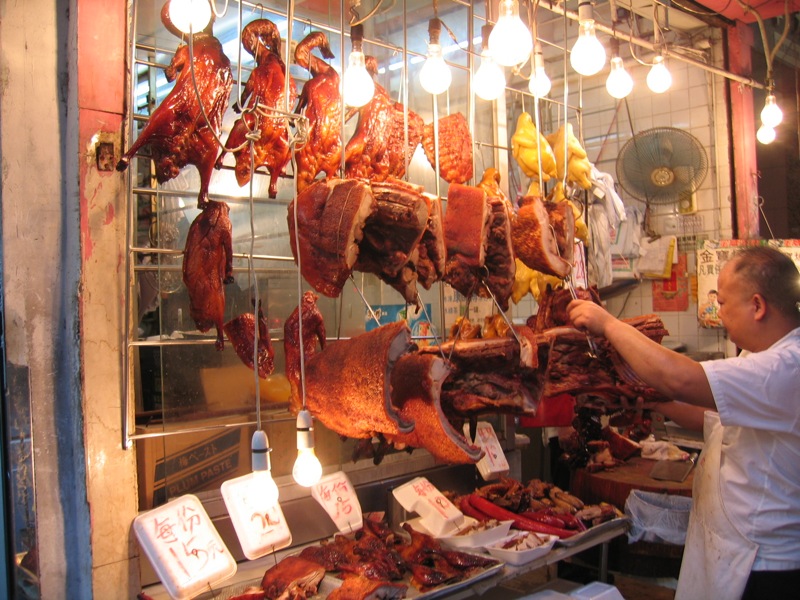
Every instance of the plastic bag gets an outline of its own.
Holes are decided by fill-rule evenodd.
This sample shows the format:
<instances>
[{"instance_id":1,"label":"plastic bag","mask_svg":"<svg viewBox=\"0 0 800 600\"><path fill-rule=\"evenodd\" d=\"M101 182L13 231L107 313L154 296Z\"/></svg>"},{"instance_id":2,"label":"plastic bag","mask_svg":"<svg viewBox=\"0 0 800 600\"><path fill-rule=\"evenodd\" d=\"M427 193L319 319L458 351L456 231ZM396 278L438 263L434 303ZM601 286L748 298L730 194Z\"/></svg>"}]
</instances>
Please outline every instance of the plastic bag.
<instances>
[{"instance_id":1,"label":"plastic bag","mask_svg":"<svg viewBox=\"0 0 800 600\"><path fill-rule=\"evenodd\" d=\"M628 536L629 544L641 540L651 542L657 542L684 545L692 503L692 499L684 496L653 493L639 490L632 490L625 503L624 512L632 521Z\"/></svg>"}]
</instances>

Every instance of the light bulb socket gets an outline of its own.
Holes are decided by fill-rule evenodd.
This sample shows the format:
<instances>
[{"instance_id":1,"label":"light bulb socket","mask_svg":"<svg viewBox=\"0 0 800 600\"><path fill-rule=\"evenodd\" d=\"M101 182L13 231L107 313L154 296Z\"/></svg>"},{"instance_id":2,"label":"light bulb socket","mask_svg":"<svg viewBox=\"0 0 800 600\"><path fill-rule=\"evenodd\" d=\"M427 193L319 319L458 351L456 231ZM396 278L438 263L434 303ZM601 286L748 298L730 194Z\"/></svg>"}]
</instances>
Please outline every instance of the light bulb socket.
<instances>
[{"instance_id":1,"label":"light bulb socket","mask_svg":"<svg viewBox=\"0 0 800 600\"><path fill-rule=\"evenodd\" d=\"M350 33L352 48L353 52L362 52L363 38L363 30L364 32L363 24L356 24L351 26Z\"/></svg>"},{"instance_id":2,"label":"light bulb socket","mask_svg":"<svg viewBox=\"0 0 800 600\"><path fill-rule=\"evenodd\" d=\"M488 49L489 43L489 37L491 34L493 28L493 24L485 23L481 28L481 50L484 51Z\"/></svg>"},{"instance_id":3,"label":"light bulb socket","mask_svg":"<svg viewBox=\"0 0 800 600\"><path fill-rule=\"evenodd\" d=\"M578 7L578 19L580 23L587 21L594 21L592 3L590 0L581 0Z\"/></svg>"},{"instance_id":4,"label":"light bulb socket","mask_svg":"<svg viewBox=\"0 0 800 600\"><path fill-rule=\"evenodd\" d=\"M428 29L429 35L429 43L438 45L442 28L442 22L437 16L429 20L429 25Z\"/></svg>"},{"instance_id":5,"label":"light bulb socket","mask_svg":"<svg viewBox=\"0 0 800 600\"><path fill-rule=\"evenodd\" d=\"M313 420L309 411L305 410L302 410L298 413L296 422L297 434L297 446L298 450L314 448L314 435Z\"/></svg>"},{"instance_id":6,"label":"light bulb socket","mask_svg":"<svg viewBox=\"0 0 800 600\"><path fill-rule=\"evenodd\" d=\"M619 56L620 41L614 37L609 38L609 45L611 57L612 59Z\"/></svg>"},{"instance_id":7,"label":"light bulb socket","mask_svg":"<svg viewBox=\"0 0 800 600\"><path fill-rule=\"evenodd\" d=\"M253 471L267 471L271 470L271 462L269 453L273 450L269 446L267 434L262 430L256 430L253 435L251 442L251 466Z\"/></svg>"},{"instance_id":8,"label":"light bulb socket","mask_svg":"<svg viewBox=\"0 0 800 600\"><path fill-rule=\"evenodd\" d=\"M537 68L543 68L544 66L543 52L541 43L539 41L535 41L534 46L534 70Z\"/></svg>"}]
</instances>

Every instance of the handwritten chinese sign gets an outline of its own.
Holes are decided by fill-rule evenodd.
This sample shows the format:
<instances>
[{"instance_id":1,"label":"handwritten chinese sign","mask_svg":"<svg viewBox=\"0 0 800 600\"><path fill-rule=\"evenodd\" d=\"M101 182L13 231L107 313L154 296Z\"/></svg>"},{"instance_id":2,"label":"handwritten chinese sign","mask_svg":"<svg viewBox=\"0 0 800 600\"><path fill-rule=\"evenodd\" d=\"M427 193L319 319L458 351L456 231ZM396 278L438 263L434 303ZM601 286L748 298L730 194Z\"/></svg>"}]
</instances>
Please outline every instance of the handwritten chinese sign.
<instances>
[{"instance_id":1,"label":"handwritten chinese sign","mask_svg":"<svg viewBox=\"0 0 800 600\"><path fill-rule=\"evenodd\" d=\"M248 559L253 560L287 546L291 543L292 537L279 504L269 499L264 478L270 476L267 472L258 471L224 482L221 487L222 495L244 554Z\"/></svg>"},{"instance_id":2,"label":"handwritten chinese sign","mask_svg":"<svg viewBox=\"0 0 800 600\"><path fill-rule=\"evenodd\" d=\"M322 478L312 489L312 496L325 510L334 522L339 530L343 532L353 532L361 528L363 524L363 520L361 508L353 487L346 473L340 471Z\"/></svg>"},{"instance_id":3,"label":"handwritten chinese sign","mask_svg":"<svg viewBox=\"0 0 800 600\"><path fill-rule=\"evenodd\" d=\"M464 516L426 477L418 477L393 490L393 494L400 505L408 511L419 513L422 524L432 535L443 535L452 530L459 527L464 521Z\"/></svg>"},{"instance_id":4,"label":"handwritten chinese sign","mask_svg":"<svg viewBox=\"0 0 800 600\"><path fill-rule=\"evenodd\" d=\"M134 519L133 527L138 540L158 576L171 598L182 600L193 598L236 573L236 563L218 533L198 498L193 495L184 495L162 506L142 514Z\"/></svg>"}]
</instances>

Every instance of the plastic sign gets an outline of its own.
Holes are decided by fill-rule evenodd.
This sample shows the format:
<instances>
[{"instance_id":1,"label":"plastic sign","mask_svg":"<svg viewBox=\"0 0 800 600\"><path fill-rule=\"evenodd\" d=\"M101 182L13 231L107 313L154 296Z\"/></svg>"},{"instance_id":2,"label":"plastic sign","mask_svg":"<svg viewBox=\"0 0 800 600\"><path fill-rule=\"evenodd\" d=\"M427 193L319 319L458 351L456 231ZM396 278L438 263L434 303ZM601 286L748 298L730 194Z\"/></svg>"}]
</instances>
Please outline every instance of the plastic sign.
<instances>
[{"instance_id":1,"label":"plastic sign","mask_svg":"<svg viewBox=\"0 0 800 600\"><path fill-rule=\"evenodd\" d=\"M346 473L340 471L321 478L319 482L312 487L312 496L324 509L341 532L350 533L362 528L363 524L362 510L354 489Z\"/></svg>"},{"instance_id":2,"label":"plastic sign","mask_svg":"<svg viewBox=\"0 0 800 600\"><path fill-rule=\"evenodd\" d=\"M418 477L393 490L393 494L397 501L406 511L419 513L422 526L434 536L445 535L461 527L464 521L464 516L426 477Z\"/></svg>"},{"instance_id":3,"label":"plastic sign","mask_svg":"<svg viewBox=\"0 0 800 600\"><path fill-rule=\"evenodd\" d=\"M198 498L193 495L185 495L134 518L133 526L137 539L170 597L177 600L186 600L194 597L234 575L237 569L236 562L223 542Z\"/></svg>"},{"instance_id":4,"label":"plastic sign","mask_svg":"<svg viewBox=\"0 0 800 600\"><path fill-rule=\"evenodd\" d=\"M477 422L476 439L472 442L479 446L484 452L484 456L476 465L483 479L489 481L497 479L508 474L510 470L510 468L493 426L487 422ZM464 427L465 436L469 436L469 424L465 422Z\"/></svg>"},{"instance_id":5,"label":"plastic sign","mask_svg":"<svg viewBox=\"0 0 800 600\"><path fill-rule=\"evenodd\" d=\"M270 499L265 491L264 478L270 476L266 471L255 471L246 475L226 481L221 486L221 492L227 509L244 554L248 559L253 560L290 545L292 540L292 536L278 502Z\"/></svg>"}]
</instances>

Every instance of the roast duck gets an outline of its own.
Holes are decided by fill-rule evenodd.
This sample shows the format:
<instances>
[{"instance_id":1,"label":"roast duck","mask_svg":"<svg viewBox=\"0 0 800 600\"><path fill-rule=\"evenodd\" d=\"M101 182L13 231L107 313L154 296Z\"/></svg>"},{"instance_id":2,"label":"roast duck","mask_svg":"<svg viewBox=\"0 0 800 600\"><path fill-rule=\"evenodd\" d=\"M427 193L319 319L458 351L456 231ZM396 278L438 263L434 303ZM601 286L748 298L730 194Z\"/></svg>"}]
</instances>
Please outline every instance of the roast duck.
<instances>
[{"instance_id":1,"label":"roast duck","mask_svg":"<svg viewBox=\"0 0 800 600\"><path fill-rule=\"evenodd\" d=\"M274 371L274 350L272 346L267 321L259 305L257 322L254 313L244 313L224 324L223 328L226 335L233 346L236 353L243 363L251 369L258 365L258 373L260 378L265 378ZM256 331L258 336L256 345Z\"/></svg>"},{"instance_id":2,"label":"roast duck","mask_svg":"<svg viewBox=\"0 0 800 600\"><path fill-rule=\"evenodd\" d=\"M437 587L462 581L481 571L500 564L491 557L451 550L441 545L439 541L404 524L402 533L393 531L382 521L374 521L368 518L364 520L364 526L351 534L338 534L317 544L305 547L298 555L286 557L266 571L262 580L262 598L306 598L316 593L320 581L327 571L341 580L341 585L330 592L326 598L338 600L392 600L406 597L412 585L418 593L424 593ZM259 591L255 587L251 593Z\"/></svg>"},{"instance_id":3,"label":"roast duck","mask_svg":"<svg viewBox=\"0 0 800 600\"><path fill-rule=\"evenodd\" d=\"M413 155L422 138L424 125L421 117L400 103L392 101L387 91L376 82L374 97L362 108L349 110L346 116L347 120L357 113L358 120L355 132L347 144L345 151L345 175L349 178L364 178L373 181L383 181L390 178L400 179L405 175L406 165ZM377 60L372 56L366 56L366 68L373 78L377 76Z\"/></svg>"},{"instance_id":4,"label":"roast duck","mask_svg":"<svg viewBox=\"0 0 800 600\"><path fill-rule=\"evenodd\" d=\"M122 171L127 168L132 157L147 145L155 165L158 183L163 183L176 177L182 168L190 164L197 168L200 176L198 207L207 206L209 183L220 148L218 137L223 115L227 107L233 81L229 60L223 52L221 42L211 34L213 19L205 31L192 34L192 54L187 43L179 46L165 72L167 80L176 83L167 96L153 112L137 139L117 164L117 170ZM161 12L161 20L167 29L179 37L183 36L169 18L167 1ZM193 83L192 70L197 87Z\"/></svg>"},{"instance_id":5,"label":"roast duck","mask_svg":"<svg viewBox=\"0 0 800 600\"><path fill-rule=\"evenodd\" d=\"M286 112L295 103L297 95L294 80L289 79L289 100L286 99L286 67L280 55L281 41L276 24L264 18L251 21L242 31L242 45L254 58L257 65L250 75L235 109L246 106L241 117L234 123L226 143L216 163L217 168L221 167L227 149L233 152L235 159L235 173L238 184L244 187L251 179L251 170L265 166L270 174L268 193L270 198L276 198L278 179L284 172L291 157L290 137L287 118L276 115L274 111ZM253 131L259 136L251 145L246 137Z\"/></svg>"},{"instance_id":6,"label":"roast duck","mask_svg":"<svg viewBox=\"0 0 800 600\"><path fill-rule=\"evenodd\" d=\"M341 129L342 105L339 74L329 64L311 53L317 47L325 59L330 59L334 57L324 33L317 31L311 33L298 43L295 52L295 62L310 72L312 76L304 85L300 94L296 111L308 119L307 142L296 151L297 170L296 175L298 191L302 191L312 183L321 172L327 177L333 177L340 167L342 148Z\"/></svg>"}]
</instances>

